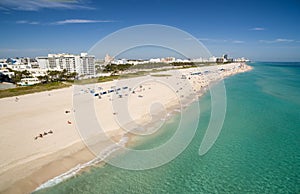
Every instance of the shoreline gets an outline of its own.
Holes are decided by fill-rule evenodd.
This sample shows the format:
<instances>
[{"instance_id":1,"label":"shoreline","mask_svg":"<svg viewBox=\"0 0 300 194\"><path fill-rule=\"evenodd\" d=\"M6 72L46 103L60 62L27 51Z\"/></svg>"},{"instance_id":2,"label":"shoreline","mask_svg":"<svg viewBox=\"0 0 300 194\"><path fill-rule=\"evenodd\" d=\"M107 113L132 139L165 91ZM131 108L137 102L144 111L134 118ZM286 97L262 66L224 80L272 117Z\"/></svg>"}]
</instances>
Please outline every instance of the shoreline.
<instances>
[{"instance_id":1,"label":"shoreline","mask_svg":"<svg viewBox=\"0 0 300 194\"><path fill-rule=\"evenodd\" d=\"M30 192L42 186L50 180L56 177L60 178L61 175L67 172L71 172L72 176L74 175L70 169L74 169L75 174L83 170L76 171L75 167L80 168L79 163L84 166L95 159L93 154L82 141L79 133L76 129L73 135L72 144L68 146L54 150L54 152L30 161L20 165L13 166L5 171L0 171L0 180L7 180L1 184L1 192L10 193L25 193ZM120 140L119 136L123 137L124 134L129 136L128 144L130 144L131 136L125 133L121 133L114 123L108 121L108 125L112 124L113 128L107 131L111 139L115 134L115 140ZM243 71L234 70L224 74L221 79L240 73L248 71L253 68L250 66L246 65ZM26 169L27 173L23 172L23 176L18 180L12 181L13 177L6 179L5 178L12 176L14 173ZM167 113L176 111L176 109L169 105L169 107L166 103L164 108L168 110ZM151 120L145 116L141 119L141 123L151 124ZM53 93L54 96L57 90L53 91L48 91L37 94L28 94L33 95L46 96L45 93ZM138 115L145 110L140 109L135 111L133 115ZM169 101L174 104L174 99L170 98L171 99L165 99L162 104ZM203 89L197 94L203 95L207 90ZM115 82L104 82L100 85L108 85ZM188 101L193 102L197 99L187 99ZM71 108L72 106L64 106L62 110L66 109L66 107ZM10 185L3 189L4 185ZM64 91L69 89L58 89ZM20 96L21 100L25 96ZM150 93L146 91L145 95ZM229 66L227 64L222 66ZM192 71L189 69L185 71ZM176 107L176 101L174 106ZM8 98L6 99L13 100ZM149 87L154 85L150 85ZM68 119L72 119L68 117Z\"/></svg>"}]
</instances>

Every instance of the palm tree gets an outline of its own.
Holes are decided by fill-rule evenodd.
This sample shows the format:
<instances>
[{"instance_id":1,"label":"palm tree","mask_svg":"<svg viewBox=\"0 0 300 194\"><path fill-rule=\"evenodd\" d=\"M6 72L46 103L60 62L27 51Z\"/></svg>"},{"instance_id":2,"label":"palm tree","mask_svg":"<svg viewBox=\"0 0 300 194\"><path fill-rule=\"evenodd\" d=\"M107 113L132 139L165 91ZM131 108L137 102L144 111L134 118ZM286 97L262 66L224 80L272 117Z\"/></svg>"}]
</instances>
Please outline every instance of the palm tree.
<instances>
[{"instance_id":1,"label":"palm tree","mask_svg":"<svg viewBox=\"0 0 300 194\"><path fill-rule=\"evenodd\" d=\"M32 77L30 72L27 70L25 70L21 72L21 77L23 78L27 78Z\"/></svg>"},{"instance_id":2,"label":"palm tree","mask_svg":"<svg viewBox=\"0 0 300 194\"><path fill-rule=\"evenodd\" d=\"M47 73L50 78L51 82L56 81L58 81L60 76L60 71L54 70L52 71L48 70Z\"/></svg>"},{"instance_id":3,"label":"palm tree","mask_svg":"<svg viewBox=\"0 0 300 194\"><path fill-rule=\"evenodd\" d=\"M59 77L59 81L68 80L68 73L66 69L62 69L64 70L60 72Z\"/></svg>"},{"instance_id":4,"label":"palm tree","mask_svg":"<svg viewBox=\"0 0 300 194\"><path fill-rule=\"evenodd\" d=\"M77 72L74 72L70 73L68 77L72 79L70 80L75 80L78 75Z\"/></svg>"},{"instance_id":5,"label":"palm tree","mask_svg":"<svg viewBox=\"0 0 300 194\"><path fill-rule=\"evenodd\" d=\"M40 81L43 83L48 83L49 81L49 76L47 75L43 75L45 76L39 76L37 77L39 80Z\"/></svg>"}]
</instances>

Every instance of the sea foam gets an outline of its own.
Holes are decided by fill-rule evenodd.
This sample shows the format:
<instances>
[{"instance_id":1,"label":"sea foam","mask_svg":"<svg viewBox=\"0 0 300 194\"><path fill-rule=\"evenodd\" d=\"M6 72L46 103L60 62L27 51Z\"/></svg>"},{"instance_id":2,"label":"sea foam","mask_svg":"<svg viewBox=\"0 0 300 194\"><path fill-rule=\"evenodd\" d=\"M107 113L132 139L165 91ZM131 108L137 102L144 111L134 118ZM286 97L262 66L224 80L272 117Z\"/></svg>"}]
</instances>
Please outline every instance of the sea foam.
<instances>
[{"instance_id":1,"label":"sea foam","mask_svg":"<svg viewBox=\"0 0 300 194\"><path fill-rule=\"evenodd\" d=\"M49 180L38 187L33 191L36 191L51 187L64 181L74 176L78 173L83 169L87 167L93 166L101 162L111 154L119 149L124 146L128 142L128 138L127 136L123 136L120 141L116 144L114 144L104 149L99 156L92 160L83 164L79 164L73 168L68 171Z\"/></svg>"}]
</instances>

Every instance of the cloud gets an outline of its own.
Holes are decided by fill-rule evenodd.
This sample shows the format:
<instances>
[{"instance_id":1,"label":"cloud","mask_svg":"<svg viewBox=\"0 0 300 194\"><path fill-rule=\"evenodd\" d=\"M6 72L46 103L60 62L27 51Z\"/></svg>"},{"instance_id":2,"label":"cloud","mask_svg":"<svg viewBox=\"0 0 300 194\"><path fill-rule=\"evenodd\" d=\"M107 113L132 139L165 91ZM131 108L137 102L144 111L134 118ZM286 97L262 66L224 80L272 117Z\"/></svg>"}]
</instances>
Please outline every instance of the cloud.
<instances>
[{"instance_id":1,"label":"cloud","mask_svg":"<svg viewBox=\"0 0 300 194\"><path fill-rule=\"evenodd\" d=\"M76 24L91 23L106 23L115 22L111 20L94 20L78 19L68 19L66 20L58 21L51 23L57 25L72 24Z\"/></svg>"},{"instance_id":2,"label":"cloud","mask_svg":"<svg viewBox=\"0 0 300 194\"><path fill-rule=\"evenodd\" d=\"M15 22L18 24L24 24L28 23L28 21L22 20L18 21Z\"/></svg>"},{"instance_id":3,"label":"cloud","mask_svg":"<svg viewBox=\"0 0 300 194\"><path fill-rule=\"evenodd\" d=\"M222 39L218 39L204 38L200 38L197 40L201 41L215 43L228 43L241 44L246 42L244 41L238 40Z\"/></svg>"},{"instance_id":4,"label":"cloud","mask_svg":"<svg viewBox=\"0 0 300 194\"><path fill-rule=\"evenodd\" d=\"M224 39L218 39L204 38L200 38L198 39L199 41L210 42L221 43L228 42L228 40Z\"/></svg>"},{"instance_id":5,"label":"cloud","mask_svg":"<svg viewBox=\"0 0 300 194\"><path fill-rule=\"evenodd\" d=\"M39 25L57 25L74 24L80 24L97 23L105 23L116 22L112 20L97 20L81 19L67 19L65 20L57 21L50 23L42 23L35 21L21 20L14 22L17 24L22 24Z\"/></svg>"},{"instance_id":6,"label":"cloud","mask_svg":"<svg viewBox=\"0 0 300 194\"><path fill-rule=\"evenodd\" d=\"M34 22L30 22L27 24L36 25L41 24L39 22L33 21Z\"/></svg>"},{"instance_id":7,"label":"cloud","mask_svg":"<svg viewBox=\"0 0 300 194\"><path fill-rule=\"evenodd\" d=\"M294 42L296 41L291 39L277 38L279 39L271 40L261 40L258 42L265 43L285 43Z\"/></svg>"},{"instance_id":8,"label":"cloud","mask_svg":"<svg viewBox=\"0 0 300 194\"><path fill-rule=\"evenodd\" d=\"M252 28L248 30L257 31L263 31L267 29L260 27L254 27L256 28Z\"/></svg>"},{"instance_id":9,"label":"cloud","mask_svg":"<svg viewBox=\"0 0 300 194\"><path fill-rule=\"evenodd\" d=\"M241 44L245 43L245 41L235 40L232 42L236 44Z\"/></svg>"},{"instance_id":10,"label":"cloud","mask_svg":"<svg viewBox=\"0 0 300 194\"><path fill-rule=\"evenodd\" d=\"M278 38L280 39L276 39L275 42L293 42L295 40L287 39L282 39Z\"/></svg>"},{"instance_id":11,"label":"cloud","mask_svg":"<svg viewBox=\"0 0 300 194\"><path fill-rule=\"evenodd\" d=\"M0 10L4 11L8 11L10 10L4 7L1 7L0 5ZM1 6L1 1L0 4Z\"/></svg>"},{"instance_id":12,"label":"cloud","mask_svg":"<svg viewBox=\"0 0 300 194\"><path fill-rule=\"evenodd\" d=\"M38 10L47 8L48 9L95 9L86 5L85 1L81 0L1 0L0 3L1 10L12 10L33 11L38 11Z\"/></svg>"},{"instance_id":13,"label":"cloud","mask_svg":"<svg viewBox=\"0 0 300 194\"><path fill-rule=\"evenodd\" d=\"M20 20L15 22L18 24L27 24L36 25L41 23L34 21Z\"/></svg>"}]
</instances>

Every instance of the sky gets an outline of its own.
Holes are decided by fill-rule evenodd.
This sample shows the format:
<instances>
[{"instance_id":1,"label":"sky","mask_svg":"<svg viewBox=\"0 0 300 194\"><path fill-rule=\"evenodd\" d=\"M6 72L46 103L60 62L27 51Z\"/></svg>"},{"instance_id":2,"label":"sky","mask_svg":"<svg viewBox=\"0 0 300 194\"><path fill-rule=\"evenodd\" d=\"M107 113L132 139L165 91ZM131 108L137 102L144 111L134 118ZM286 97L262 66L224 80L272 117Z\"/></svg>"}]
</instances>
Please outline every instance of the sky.
<instances>
[{"instance_id":1,"label":"sky","mask_svg":"<svg viewBox=\"0 0 300 194\"><path fill-rule=\"evenodd\" d=\"M15 57L28 57L45 56L49 53L74 53L87 52L100 40L114 32L130 26L146 24L160 24L175 27L188 33L198 40L215 56L219 56L225 53L232 57L245 57L255 61L300 61L300 0L275 0L271 1L265 0L209 0L205 1L199 0L112 0L103 1L89 0L0 0L0 58Z\"/></svg>"}]
</instances>

